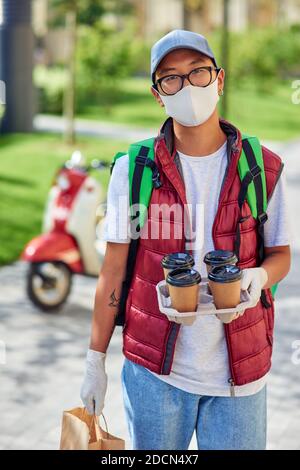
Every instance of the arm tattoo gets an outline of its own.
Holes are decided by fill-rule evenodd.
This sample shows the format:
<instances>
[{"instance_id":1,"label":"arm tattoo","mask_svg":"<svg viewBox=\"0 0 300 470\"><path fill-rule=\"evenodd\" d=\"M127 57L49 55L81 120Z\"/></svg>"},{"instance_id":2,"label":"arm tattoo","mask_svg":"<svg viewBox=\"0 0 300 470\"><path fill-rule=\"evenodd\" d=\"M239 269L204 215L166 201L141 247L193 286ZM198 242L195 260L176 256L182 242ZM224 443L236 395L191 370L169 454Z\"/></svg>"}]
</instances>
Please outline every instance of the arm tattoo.
<instances>
[{"instance_id":1,"label":"arm tattoo","mask_svg":"<svg viewBox=\"0 0 300 470\"><path fill-rule=\"evenodd\" d=\"M109 306L114 307L118 307L119 303L119 299L116 298L115 293L115 288L114 290L111 294L110 296L111 302L110 300Z\"/></svg>"}]
</instances>

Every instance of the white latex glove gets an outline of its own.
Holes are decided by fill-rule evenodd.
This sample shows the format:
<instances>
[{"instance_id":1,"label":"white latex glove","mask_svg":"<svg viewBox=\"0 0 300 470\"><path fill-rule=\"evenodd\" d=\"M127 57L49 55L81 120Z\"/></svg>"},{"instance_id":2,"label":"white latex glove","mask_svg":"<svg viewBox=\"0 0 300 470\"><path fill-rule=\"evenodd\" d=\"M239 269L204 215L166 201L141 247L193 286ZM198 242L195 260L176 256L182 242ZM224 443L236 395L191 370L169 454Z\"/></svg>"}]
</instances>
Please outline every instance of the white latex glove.
<instances>
[{"instance_id":1,"label":"white latex glove","mask_svg":"<svg viewBox=\"0 0 300 470\"><path fill-rule=\"evenodd\" d=\"M265 269L261 267L257 267L255 268L250 268L242 270L241 287L242 290L248 290L252 301L253 301L253 307L257 304L261 295L261 291L264 286L268 280L268 275Z\"/></svg>"},{"instance_id":2,"label":"white latex glove","mask_svg":"<svg viewBox=\"0 0 300 470\"><path fill-rule=\"evenodd\" d=\"M244 311L239 312L234 314L225 313L227 314L216 314L216 317L221 321L226 324L230 323L238 318L243 315Z\"/></svg>"},{"instance_id":3,"label":"white latex glove","mask_svg":"<svg viewBox=\"0 0 300 470\"><path fill-rule=\"evenodd\" d=\"M106 354L104 353L88 349L86 361L86 370L80 393L81 399L89 414L92 415L100 416L104 406L104 401L107 388L107 375L105 371L105 362Z\"/></svg>"}]
</instances>

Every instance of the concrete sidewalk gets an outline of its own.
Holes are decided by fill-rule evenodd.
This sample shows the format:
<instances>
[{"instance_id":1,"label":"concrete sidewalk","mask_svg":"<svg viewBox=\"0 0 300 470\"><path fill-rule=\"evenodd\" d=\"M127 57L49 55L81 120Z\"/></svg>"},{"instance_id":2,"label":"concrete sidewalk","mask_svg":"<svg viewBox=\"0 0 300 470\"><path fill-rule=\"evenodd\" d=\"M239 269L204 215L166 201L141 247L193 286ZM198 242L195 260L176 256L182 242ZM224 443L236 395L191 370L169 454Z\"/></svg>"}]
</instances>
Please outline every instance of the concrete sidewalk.
<instances>
[{"instance_id":1,"label":"concrete sidewalk","mask_svg":"<svg viewBox=\"0 0 300 470\"><path fill-rule=\"evenodd\" d=\"M134 142L155 136L158 131L157 127L152 129L134 126L128 126L121 124L111 123L94 120L76 119L75 122L75 129L77 134L95 137L112 138L110 139L126 140ZM65 128L65 120L63 117L51 115L37 115L34 119L34 130L42 132L48 132L63 133Z\"/></svg>"},{"instance_id":2,"label":"concrete sidewalk","mask_svg":"<svg viewBox=\"0 0 300 470\"><path fill-rule=\"evenodd\" d=\"M59 314L45 314L35 309L25 297L24 286L27 267L25 263L19 262L0 269L0 339L6 343L6 365L0 365L0 412L1 416L0 449L58 449L62 410L81 405L79 394L85 366L85 357L89 339L93 299L96 283L95 278L75 277L73 290L68 303ZM123 360L121 350L121 329L117 328L110 344L107 366L109 382L105 412L111 433L128 438L122 403L121 385L119 377Z\"/></svg>"}]
</instances>

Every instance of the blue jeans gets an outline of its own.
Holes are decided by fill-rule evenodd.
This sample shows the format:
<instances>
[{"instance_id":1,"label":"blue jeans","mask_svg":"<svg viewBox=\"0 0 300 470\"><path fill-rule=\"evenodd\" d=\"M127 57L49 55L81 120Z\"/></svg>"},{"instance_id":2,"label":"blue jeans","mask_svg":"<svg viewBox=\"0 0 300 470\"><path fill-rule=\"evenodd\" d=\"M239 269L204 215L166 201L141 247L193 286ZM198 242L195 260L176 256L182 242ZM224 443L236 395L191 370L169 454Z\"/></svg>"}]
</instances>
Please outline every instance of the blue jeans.
<instances>
[{"instance_id":1,"label":"blue jeans","mask_svg":"<svg viewBox=\"0 0 300 470\"><path fill-rule=\"evenodd\" d=\"M170 385L156 377L144 367L140 366L125 358L121 375L126 416L133 449L142 450L184 450L188 449L194 430L196 430L198 450L263 450L266 446L266 387L256 394L243 397L219 397L203 396L189 393Z\"/></svg>"}]
</instances>

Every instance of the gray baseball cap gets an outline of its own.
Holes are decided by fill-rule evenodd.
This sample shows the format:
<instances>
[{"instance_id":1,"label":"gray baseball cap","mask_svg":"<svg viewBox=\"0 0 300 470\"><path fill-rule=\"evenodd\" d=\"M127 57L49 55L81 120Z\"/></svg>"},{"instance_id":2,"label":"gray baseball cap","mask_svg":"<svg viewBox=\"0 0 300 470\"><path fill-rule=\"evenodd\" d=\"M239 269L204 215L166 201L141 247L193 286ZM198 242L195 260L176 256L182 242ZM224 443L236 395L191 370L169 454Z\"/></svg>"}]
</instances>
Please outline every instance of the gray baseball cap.
<instances>
[{"instance_id":1,"label":"gray baseball cap","mask_svg":"<svg viewBox=\"0 0 300 470\"><path fill-rule=\"evenodd\" d=\"M151 50L151 76L154 81L154 74L159 64L164 57L170 52L177 49L183 48L192 49L202 53L212 59L217 68L217 64L214 55L208 43L206 38L200 34L194 32L183 30L173 30L164 36L154 44Z\"/></svg>"}]
</instances>

